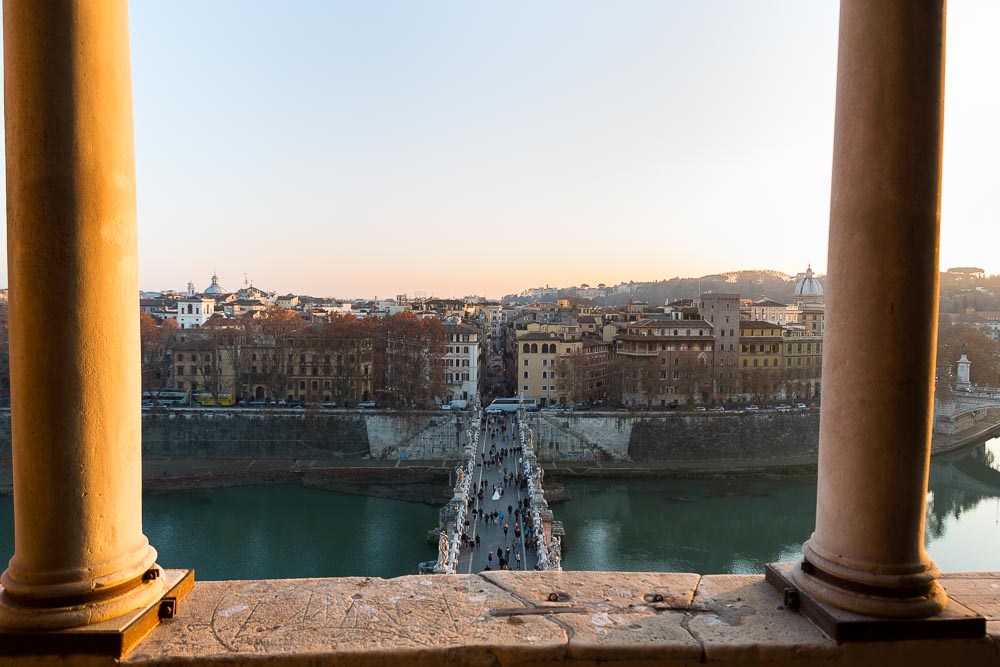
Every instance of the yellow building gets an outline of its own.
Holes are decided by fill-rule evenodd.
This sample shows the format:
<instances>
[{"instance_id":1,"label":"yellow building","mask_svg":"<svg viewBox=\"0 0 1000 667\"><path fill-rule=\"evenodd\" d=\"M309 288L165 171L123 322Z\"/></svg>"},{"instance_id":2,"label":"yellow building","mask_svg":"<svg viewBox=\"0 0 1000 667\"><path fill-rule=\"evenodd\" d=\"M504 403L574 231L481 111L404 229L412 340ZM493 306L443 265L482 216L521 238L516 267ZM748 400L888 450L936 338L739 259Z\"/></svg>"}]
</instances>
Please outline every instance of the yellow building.
<instances>
[{"instance_id":1,"label":"yellow building","mask_svg":"<svg viewBox=\"0 0 1000 667\"><path fill-rule=\"evenodd\" d=\"M739 325L740 332L738 365L740 372L740 390L746 400L753 401L766 401L781 395L782 377L782 327L774 323L757 320L742 320Z\"/></svg>"},{"instance_id":2,"label":"yellow building","mask_svg":"<svg viewBox=\"0 0 1000 667\"><path fill-rule=\"evenodd\" d=\"M557 386L557 364L560 358L571 357L581 352L582 344L578 326L558 323L536 322L528 322L523 329L516 329L515 363L516 392L523 393L525 398L534 398L541 407L568 402L568 397L563 394Z\"/></svg>"},{"instance_id":3,"label":"yellow building","mask_svg":"<svg viewBox=\"0 0 1000 667\"><path fill-rule=\"evenodd\" d=\"M786 398L790 400L806 400L818 397L821 375L823 338L808 328L801 325L790 325L783 330L782 357L782 377Z\"/></svg>"}]
</instances>

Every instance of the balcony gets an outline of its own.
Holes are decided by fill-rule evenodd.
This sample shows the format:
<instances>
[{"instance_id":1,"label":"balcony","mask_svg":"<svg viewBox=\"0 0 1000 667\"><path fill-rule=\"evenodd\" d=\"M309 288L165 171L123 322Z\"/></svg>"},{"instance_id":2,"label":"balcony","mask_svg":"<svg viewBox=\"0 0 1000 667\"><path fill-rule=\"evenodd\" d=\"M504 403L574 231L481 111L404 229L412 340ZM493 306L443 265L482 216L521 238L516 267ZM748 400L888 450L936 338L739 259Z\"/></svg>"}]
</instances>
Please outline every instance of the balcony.
<instances>
[{"instance_id":1,"label":"balcony","mask_svg":"<svg viewBox=\"0 0 1000 667\"><path fill-rule=\"evenodd\" d=\"M717 664L927 664L996 665L1000 650L1000 575L972 573L940 576L922 546L930 427L940 179L944 1L842 1L827 321L828 335L816 529L782 594L756 577L647 573L495 573L472 576L200 582L180 604L164 583L177 573L161 569L141 530L138 423L138 329L129 308L100 308L107 300L126 304L138 293L128 25L125 0L47 2L7 0L4 10L11 322L16 540L0 599L0 650L30 665L67 663L116 664L115 656L82 658L94 637L125 637L127 620L162 621L125 659L125 664L359 664L530 663ZM863 625L871 641L836 643L791 607L824 612L840 627ZM884 387L878 395L857 397L858 384ZM970 620L950 639L942 638L956 620ZM897 331L907 331L908 346L892 344Z\"/></svg>"}]
</instances>

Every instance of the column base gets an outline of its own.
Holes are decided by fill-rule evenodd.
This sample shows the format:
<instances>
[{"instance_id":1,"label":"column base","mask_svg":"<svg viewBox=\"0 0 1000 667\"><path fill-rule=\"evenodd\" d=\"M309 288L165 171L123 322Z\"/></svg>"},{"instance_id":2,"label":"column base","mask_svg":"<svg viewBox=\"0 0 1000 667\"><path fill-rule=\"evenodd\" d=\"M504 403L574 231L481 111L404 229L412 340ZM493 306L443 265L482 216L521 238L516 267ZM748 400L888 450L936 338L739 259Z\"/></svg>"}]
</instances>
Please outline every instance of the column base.
<instances>
[{"instance_id":1,"label":"column base","mask_svg":"<svg viewBox=\"0 0 1000 667\"><path fill-rule=\"evenodd\" d=\"M152 602L139 609L116 618L94 624L58 630L0 629L0 656L33 655L104 655L120 658L137 645L161 620L173 617L177 611L178 603L194 587L194 570L161 570L163 595L157 595Z\"/></svg>"},{"instance_id":2,"label":"column base","mask_svg":"<svg viewBox=\"0 0 1000 667\"><path fill-rule=\"evenodd\" d=\"M795 572L801 570L801 563L774 563L766 565L765 579L782 595L787 608L802 614L834 641L843 642L893 641L917 639L950 639L983 637L986 633L986 618L953 600L949 600L947 606L935 615L923 618L891 618L871 616L843 610L821 601L800 586L797 576L812 576Z\"/></svg>"}]
</instances>

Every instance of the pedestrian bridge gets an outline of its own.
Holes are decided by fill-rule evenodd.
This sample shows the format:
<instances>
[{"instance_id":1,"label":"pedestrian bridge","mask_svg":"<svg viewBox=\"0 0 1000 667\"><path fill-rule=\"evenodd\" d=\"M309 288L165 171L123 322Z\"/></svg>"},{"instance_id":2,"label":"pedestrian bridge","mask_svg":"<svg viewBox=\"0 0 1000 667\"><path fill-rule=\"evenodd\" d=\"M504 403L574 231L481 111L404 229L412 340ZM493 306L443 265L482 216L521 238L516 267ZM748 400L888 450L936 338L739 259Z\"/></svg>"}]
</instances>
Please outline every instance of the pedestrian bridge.
<instances>
[{"instance_id":1,"label":"pedestrian bridge","mask_svg":"<svg viewBox=\"0 0 1000 667\"><path fill-rule=\"evenodd\" d=\"M544 475L534 451L534 436L522 409L516 413L485 416L478 410L468 433L462 460L456 469L453 497L440 512L439 556L433 571L446 574L471 574L491 570L561 570L561 535L553 533L553 520L542 487Z\"/></svg>"}]
</instances>

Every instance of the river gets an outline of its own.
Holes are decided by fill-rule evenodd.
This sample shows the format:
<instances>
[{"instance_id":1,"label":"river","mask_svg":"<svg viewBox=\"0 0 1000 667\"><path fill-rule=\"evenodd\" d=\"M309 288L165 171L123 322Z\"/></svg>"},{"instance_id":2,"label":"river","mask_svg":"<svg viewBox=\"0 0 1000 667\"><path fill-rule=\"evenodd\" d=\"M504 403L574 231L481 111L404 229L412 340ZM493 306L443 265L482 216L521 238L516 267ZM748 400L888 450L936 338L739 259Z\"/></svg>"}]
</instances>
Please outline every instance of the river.
<instances>
[{"instance_id":1,"label":"river","mask_svg":"<svg viewBox=\"0 0 1000 667\"><path fill-rule=\"evenodd\" d=\"M144 531L160 552L159 562L166 567L195 567L200 580L359 576L389 577L415 572L416 562L435 558L435 548L425 543L426 532L437 524L437 508L426 505L292 486L260 486L195 490L161 491L144 494ZM766 562L796 559L814 524L816 488L813 480L742 477L727 479L568 480L565 484L573 499L553 506L556 519L564 522L567 536L563 564L566 569L719 573L761 573ZM1000 571L1000 465L999 438L952 460L934 462L929 484L926 539L928 551L943 571ZM13 551L12 497L0 497L0 558L4 564Z\"/></svg>"}]
</instances>

